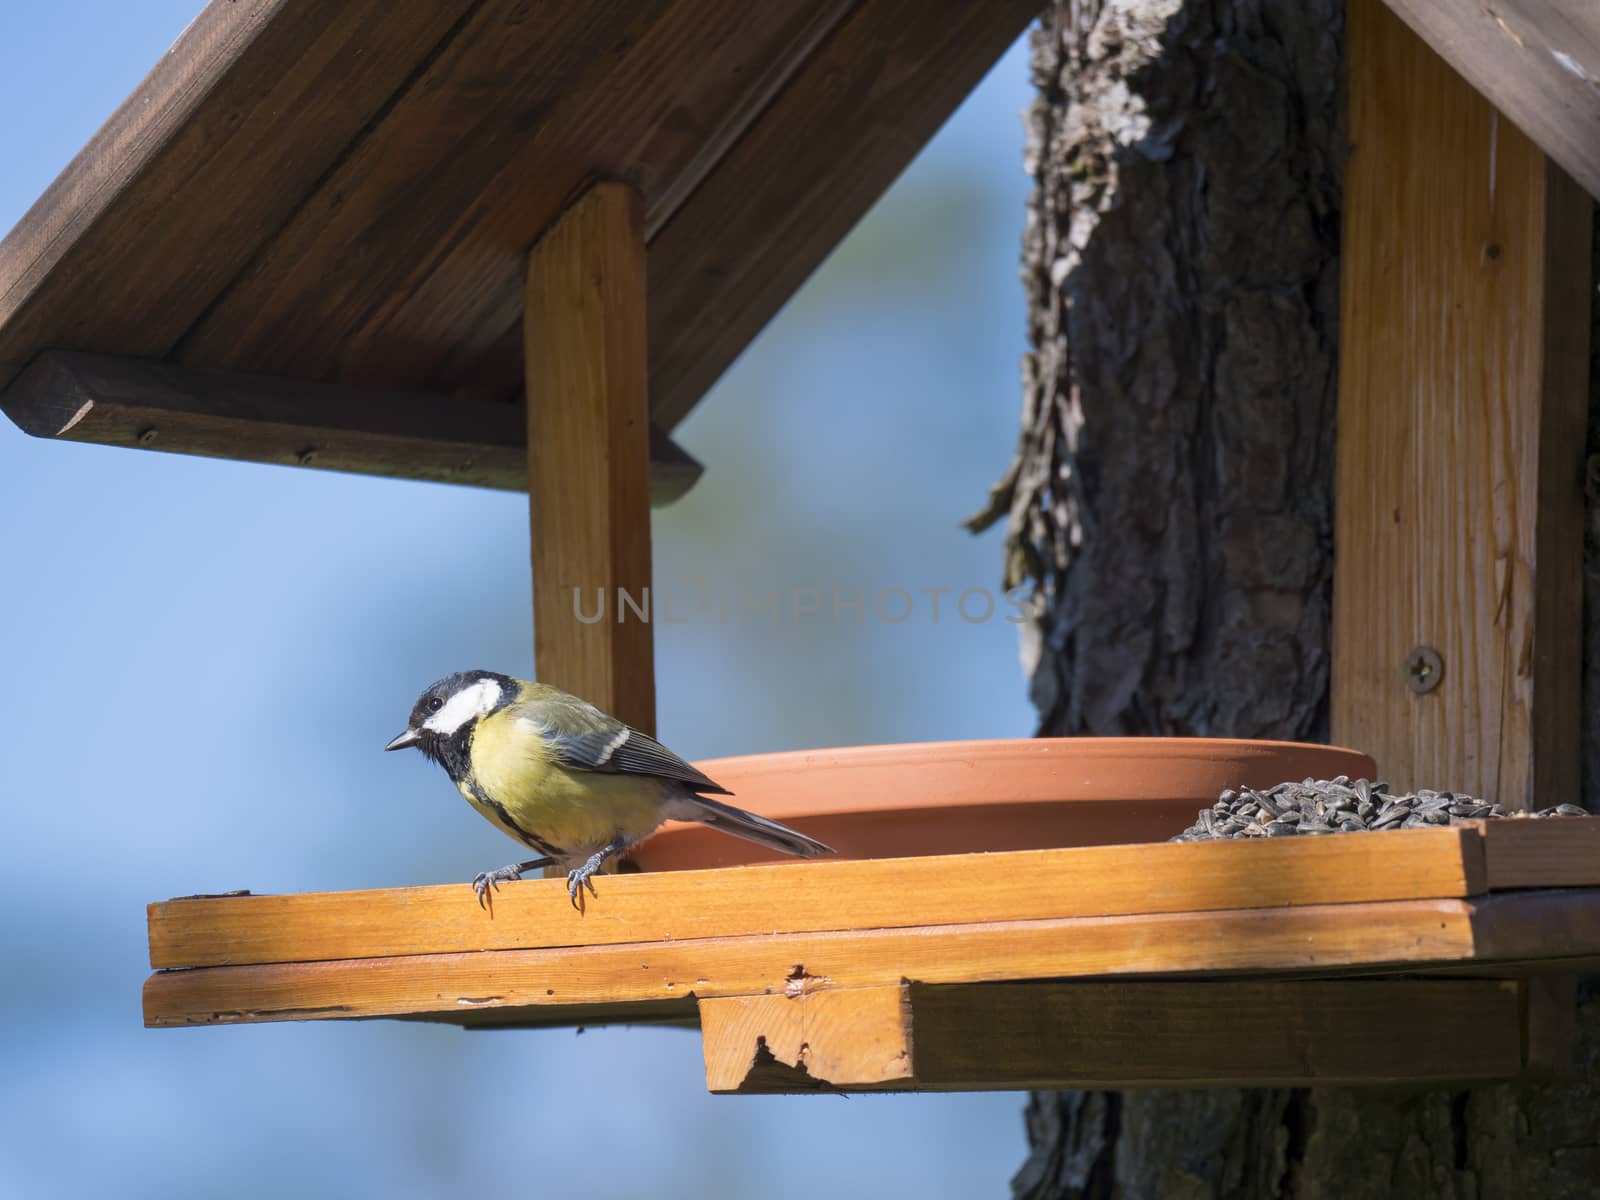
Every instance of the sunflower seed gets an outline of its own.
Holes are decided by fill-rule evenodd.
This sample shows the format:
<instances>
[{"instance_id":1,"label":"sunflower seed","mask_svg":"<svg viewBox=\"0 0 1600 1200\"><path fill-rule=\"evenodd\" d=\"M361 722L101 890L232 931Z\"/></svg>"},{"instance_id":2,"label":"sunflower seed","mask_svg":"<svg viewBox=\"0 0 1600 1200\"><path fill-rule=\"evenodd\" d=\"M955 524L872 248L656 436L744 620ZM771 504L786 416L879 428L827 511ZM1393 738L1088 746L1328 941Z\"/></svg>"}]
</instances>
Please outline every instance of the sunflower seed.
<instances>
[{"instance_id":1,"label":"sunflower seed","mask_svg":"<svg viewBox=\"0 0 1600 1200\"><path fill-rule=\"evenodd\" d=\"M1391 794L1388 783L1340 776L1332 780L1285 781L1262 790L1245 787L1223 790L1214 804L1198 811L1196 823L1173 840L1192 841L1226 838L1277 837L1404 828L1426 828L1457 824L1468 820L1499 819L1509 817L1501 804L1447 790L1421 789L1411 793ZM1577 805L1563 804L1514 816L1521 819L1541 819L1589 815Z\"/></svg>"}]
</instances>

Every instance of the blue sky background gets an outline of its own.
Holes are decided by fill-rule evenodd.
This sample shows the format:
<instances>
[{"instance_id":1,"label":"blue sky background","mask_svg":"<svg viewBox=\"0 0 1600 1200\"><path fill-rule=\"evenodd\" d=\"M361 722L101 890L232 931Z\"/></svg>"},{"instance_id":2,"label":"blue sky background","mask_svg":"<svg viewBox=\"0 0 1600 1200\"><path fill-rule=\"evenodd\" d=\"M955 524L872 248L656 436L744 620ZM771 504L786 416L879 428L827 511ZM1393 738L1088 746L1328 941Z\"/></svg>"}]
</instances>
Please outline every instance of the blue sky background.
<instances>
[{"instance_id":1,"label":"blue sky background","mask_svg":"<svg viewBox=\"0 0 1600 1200\"><path fill-rule=\"evenodd\" d=\"M462 881L511 857L512 846L463 804L443 776L416 756L380 753L423 686L442 673L474 665L527 674L532 646L525 499L514 495L34 441L0 421L0 636L3 640L0 925L7 980L0 1002L0 1197L425 1197L468 1194L840 1197L1001 1195L1023 1152L1022 1096L716 1098L706 1095L697 1037L673 1030L463 1032L447 1027L321 1022L163 1032L140 1026L147 901L204 890L297 891ZM922 588L997 587L1000 544L958 528L1006 463L1015 437L1025 310L1015 270L1025 194L1020 113L1030 96L1020 44L677 433L708 470L688 499L654 517L657 587L683 596L701 580L718 594L907 590L919 598L906 622L697 618L657 629L661 738L688 758L824 745L1028 735L1032 727L1011 624L933 618ZM69 6L1 5L0 228L9 228L197 12L195 0L90 0Z\"/></svg>"}]
</instances>

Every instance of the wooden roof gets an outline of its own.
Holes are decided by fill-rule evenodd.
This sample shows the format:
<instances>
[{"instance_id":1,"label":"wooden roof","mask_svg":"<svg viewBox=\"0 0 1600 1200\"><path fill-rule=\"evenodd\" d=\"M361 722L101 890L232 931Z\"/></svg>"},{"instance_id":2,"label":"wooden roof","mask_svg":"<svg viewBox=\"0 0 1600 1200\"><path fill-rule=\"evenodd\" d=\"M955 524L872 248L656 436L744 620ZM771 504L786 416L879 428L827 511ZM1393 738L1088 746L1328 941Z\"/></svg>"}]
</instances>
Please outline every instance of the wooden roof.
<instances>
[{"instance_id":1,"label":"wooden roof","mask_svg":"<svg viewBox=\"0 0 1600 1200\"><path fill-rule=\"evenodd\" d=\"M513 0L214 0L0 245L0 384L7 413L35 434L505 486L522 486L520 420L505 413L522 399L521 282L527 250L587 183L606 177L631 182L644 196L648 265L650 395L659 463L665 437L886 188L1027 24L1038 0L598 0L573 6ZM295 450L326 413L343 449ZM326 385L316 393L276 389L272 380Z\"/></svg>"}]
</instances>

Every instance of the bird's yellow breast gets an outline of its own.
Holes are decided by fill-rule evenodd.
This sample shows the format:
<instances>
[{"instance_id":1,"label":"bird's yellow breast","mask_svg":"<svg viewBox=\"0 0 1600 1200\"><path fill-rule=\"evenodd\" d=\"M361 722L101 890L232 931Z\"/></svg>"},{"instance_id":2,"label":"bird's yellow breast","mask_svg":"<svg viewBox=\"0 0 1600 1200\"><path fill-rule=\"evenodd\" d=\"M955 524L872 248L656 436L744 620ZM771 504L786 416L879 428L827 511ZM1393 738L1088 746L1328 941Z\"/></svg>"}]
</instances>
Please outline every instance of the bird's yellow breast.
<instances>
[{"instance_id":1,"label":"bird's yellow breast","mask_svg":"<svg viewBox=\"0 0 1600 1200\"><path fill-rule=\"evenodd\" d=\"M546 841L565 855L586 855L621 835L634 839L649 835L662 821L663 784L651 776L600 773L570 769L555 761L536 726L504 709L477 722L469 751L473 779L457 786L478 811L508 835L522 842L524 832ZM473 793L473 782L494 805L487 805Z\"/></svg>"}]
</instances>

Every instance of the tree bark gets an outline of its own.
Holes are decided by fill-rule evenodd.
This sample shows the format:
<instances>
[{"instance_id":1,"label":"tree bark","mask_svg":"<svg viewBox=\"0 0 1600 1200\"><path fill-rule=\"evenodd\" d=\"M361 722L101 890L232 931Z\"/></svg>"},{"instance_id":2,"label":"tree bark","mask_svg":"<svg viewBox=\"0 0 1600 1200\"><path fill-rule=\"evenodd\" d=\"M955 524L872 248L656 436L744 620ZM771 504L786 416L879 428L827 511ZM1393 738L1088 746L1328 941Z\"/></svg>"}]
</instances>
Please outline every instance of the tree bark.
<instances>
[{"instance_id":1,"label":"tree bark","mask_svg":"<svg viewBox=\"0 0 1600 1200\"><path fill-rule=\"evenodd\" d=\"M1343 0L1063 0L1045 14L1032 39L1037 98L1029 114L1028 168L1035 178L1022 256L1031 319L1019 452L973 527L1007 518L1006 585L1033 584L1038 604L1024 632L1024 657L1043 733L1326 739L1329 665L1343 68ZM1572 1083L1406 1091L1292 1090L1034 1094L1026 1111L1031 1155L1013 1181L1013 1195L1030 1200L1112 1197L1593 1197L1600 1188L1600 1000L1587 991L1580 1009L1580 1073ZM1586 649L1586 796L1600 779L1600 666ZM1600 511L1591 500L1585 588L1600 597ZM1600 603L1587 604L1586 625L1600 648ZM1600 496L1600 456L1589 476Z\"/></svg>"}]
</instances>

